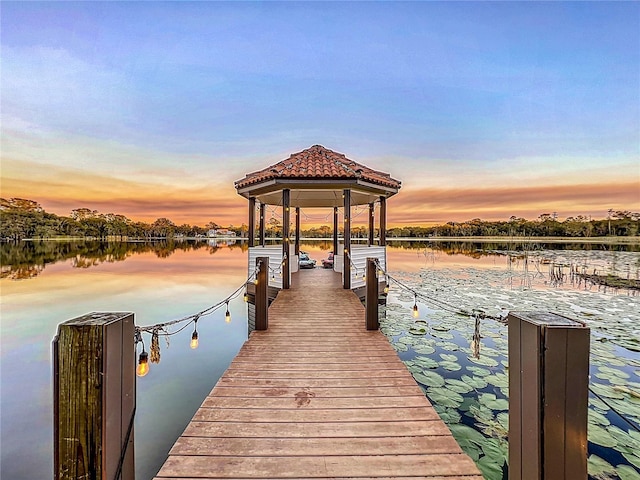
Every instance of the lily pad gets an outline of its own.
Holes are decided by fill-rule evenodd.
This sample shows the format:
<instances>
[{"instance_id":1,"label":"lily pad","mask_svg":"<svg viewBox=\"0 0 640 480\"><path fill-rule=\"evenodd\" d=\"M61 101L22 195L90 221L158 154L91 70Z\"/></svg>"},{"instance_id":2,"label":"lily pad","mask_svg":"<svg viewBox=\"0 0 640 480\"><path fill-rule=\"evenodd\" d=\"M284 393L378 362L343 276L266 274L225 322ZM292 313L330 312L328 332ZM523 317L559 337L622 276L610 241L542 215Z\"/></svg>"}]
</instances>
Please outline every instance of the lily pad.
<instances>
[{"instance_id":1,"label":"lily pad","mask_svg":"<svg viewBox=\"0 0 640 480\"><path fill-rule=\"evenodd\" d=\"M445 385L445 380L441 375L436 372L426 370L421 373L413 373L415 380L422 384L426 386L435 387L439 387Z\"/></svg>"}]
</instances>

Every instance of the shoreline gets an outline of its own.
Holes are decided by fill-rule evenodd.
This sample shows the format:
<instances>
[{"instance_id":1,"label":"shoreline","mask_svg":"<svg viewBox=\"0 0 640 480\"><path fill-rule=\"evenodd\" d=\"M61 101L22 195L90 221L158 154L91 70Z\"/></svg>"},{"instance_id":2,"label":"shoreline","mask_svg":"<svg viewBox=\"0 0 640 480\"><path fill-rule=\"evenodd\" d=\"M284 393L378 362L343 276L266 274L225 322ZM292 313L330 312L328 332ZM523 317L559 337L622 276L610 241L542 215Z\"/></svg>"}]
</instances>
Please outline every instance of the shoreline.
<instances>
[{"instance_id":1,"label":"shoreline","mask_svg":"<svg viewBox=\"0 0 640 480\"><path fill-rule=\"evenodd\" d=\"M626 237L615 236L597 237L515 237L485 236L439 237L388 237L386 242L466 242L489 243L568 243L611 244L640 245L640 236ZM154 237L146 239L135 238L125 239L106 238L102 239L90 237L51 237L47 238L27 238L19 240L19 242L49 241L102 241L135 243L133 242L182 241L186 240L195 241L208 241L212 240L225 241L234 240L242 242L248 241L247 237L183 237L179 238L173 237ZM301 237L301 241L332 241L333 237ZM266 237L270 241L280 241L280 237ZM367 239L351 238L352 242L364 241ZM14 242L2 239L0 243Z\"/></svg>"}]
</instances>

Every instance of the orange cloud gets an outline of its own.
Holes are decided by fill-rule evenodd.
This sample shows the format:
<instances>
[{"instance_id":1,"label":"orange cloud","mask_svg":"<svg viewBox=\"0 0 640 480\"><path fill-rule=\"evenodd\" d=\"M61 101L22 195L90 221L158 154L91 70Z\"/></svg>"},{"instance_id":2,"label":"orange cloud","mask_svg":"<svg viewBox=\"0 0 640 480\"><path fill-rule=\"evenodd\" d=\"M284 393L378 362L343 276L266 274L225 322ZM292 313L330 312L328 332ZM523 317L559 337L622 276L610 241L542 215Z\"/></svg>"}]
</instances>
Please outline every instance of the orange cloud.
<instances>
[{"instance_id":1,"label":"orange cloud","mask_svg":"<svg viewBox=\"0 0 640 480\"><path fill-rule=\"evenodd\" d=\"M504 188L418 188L403 190L389 201L388 210L389 224L394 225L441 223L448 221L461 221L477 218L485 220L507 220L512 214L533 220L543 213L557 212L561 218L578 215L591 215L595 218L604 218L608 209L637 211L640 207L640 182L617 183L512 187Z\"/></svg>"}]
</instances>

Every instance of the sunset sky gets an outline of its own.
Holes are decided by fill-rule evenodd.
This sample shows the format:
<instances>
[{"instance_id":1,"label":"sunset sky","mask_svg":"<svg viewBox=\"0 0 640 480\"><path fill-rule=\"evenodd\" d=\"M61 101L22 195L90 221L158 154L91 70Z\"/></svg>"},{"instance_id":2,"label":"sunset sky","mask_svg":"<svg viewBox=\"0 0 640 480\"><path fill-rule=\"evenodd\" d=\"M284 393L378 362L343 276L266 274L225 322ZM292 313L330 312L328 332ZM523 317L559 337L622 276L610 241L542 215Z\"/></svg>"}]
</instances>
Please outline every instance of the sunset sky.
<instances>
[{"instance_id":1,"label":"sunset sky","mask_svg":"<svg viewBox=\"0 0 640 480\"><path fill-rule=\"evenodd\" d=\"M232 182L317 143L402 181L401 192L388 202L388 225L412 225L473 219L506 220L512 215L533 219L544 213L558 212L560 219L579 214L605 218L608 209L640 211L640 2L407 2L224 2L1 2L1 195L37 200L48 211L67 216L73 208L84 207L146 221L166 216L177 223L238 225L247 221L247 201L236 194ZM309 210L309 222L317 224L326 212Z\"/></svg>"}]
</instances>

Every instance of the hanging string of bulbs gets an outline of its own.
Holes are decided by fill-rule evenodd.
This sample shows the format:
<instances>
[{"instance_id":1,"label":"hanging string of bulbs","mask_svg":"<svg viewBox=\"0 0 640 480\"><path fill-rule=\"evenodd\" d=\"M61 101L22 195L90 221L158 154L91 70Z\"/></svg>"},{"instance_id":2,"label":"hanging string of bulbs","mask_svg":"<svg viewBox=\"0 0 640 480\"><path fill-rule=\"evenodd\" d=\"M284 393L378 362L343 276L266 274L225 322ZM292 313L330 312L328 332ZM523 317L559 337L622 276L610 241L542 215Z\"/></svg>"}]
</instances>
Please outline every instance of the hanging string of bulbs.
<instances>
[{"instance_id":1,"label":"hanging string of bulbs","mask_svg":"<svg viewBox=\"0 0 640 480\"><path fill-rule=\"evenodd\" d=\"M467 316L473 316L482 319L490 319L505 323L505 317L486 314L483 310L475 309L470 312L466 310L454 306L440 299L434 298L417 291L398 279L392 276L381 267L379 262L375 261L378 270L378 274L386 277L386 284L384 289L384 293L388 293L392 281L402 289L414 295L414 304L412 308L412 314L415 319L419 317L418 299L425 303L429 303L441 309L458 315Z\"/></svg>"},{"instance_id":2,"label":"hanging string of bulbs","mask_svg":"<svg viewBox=\"0 0 640 480\"><path fill-rule=\"evenodd\" d=\"M178 334L193 324L193 330L190 343L190 349L196 349L199 345L199 341L197 327L198 320L203 317L208 316L224 306L226 307L225 316L225 323L231 323L231 315L229 309L229 302L238 297L244 292L243 298L245 302L249 301L246 285L252 281L257 284L257 274L261 264L258 264L254 272L250 274L246 281L225 298L219 302L208 307L194 314L173 320L152 325L144 326L136 326L134 333L134 340L136 347L139 342L142 346L142 350L138 357L138 364L136 369L136 373L139 377L143 377L148 374L150 367L149 363L160 363L160 350L159 337L164 336L169 346L169 337ZM151 338L150 343L150 352L146 351L143 337L143 333L150 334ZM169 329L180 324L179 328L173 330Z\"/></svg>"}]
</instances>

